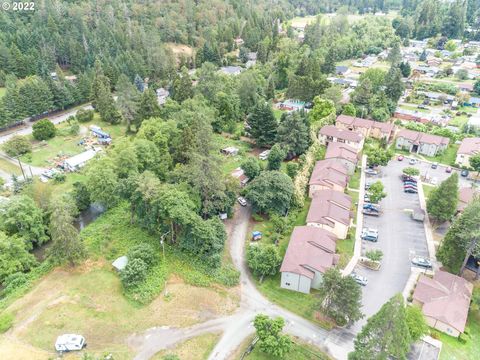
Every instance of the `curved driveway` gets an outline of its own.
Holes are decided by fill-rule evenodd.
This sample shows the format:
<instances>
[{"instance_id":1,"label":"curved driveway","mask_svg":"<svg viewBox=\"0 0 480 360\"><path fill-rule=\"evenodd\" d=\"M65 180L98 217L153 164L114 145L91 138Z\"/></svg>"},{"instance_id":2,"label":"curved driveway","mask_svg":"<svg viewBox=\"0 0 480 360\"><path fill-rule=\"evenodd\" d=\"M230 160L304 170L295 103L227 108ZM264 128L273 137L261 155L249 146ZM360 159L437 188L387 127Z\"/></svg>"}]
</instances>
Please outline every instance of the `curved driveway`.
<instances>
[{"instance_id":1,"label":"curved driveway","mask_svg":"<svg viewBox=\"0 0 480 360\"><path fill-rule=\"evenodd\" d=\"M259 292L250 278L244 256L245 242L248 230L251 211L249 207L238 207L229 234L229 243L231 256L234 264L240 271L241 301L239 308L234 315L215 319L186 328L174 328L166 327L152 328L141 334L134 334L127 341L129 346L137 351L136 360L148 359L161 350L174 346L175 343L184 341L202 334L212 332L222 332L222 336L209 356L209 360L222 360L227 359L249 335L253 334L255 330L252 323L256 314L263 313L272 316L280 316L284 318L286 323L284 331L318 347L328 349L336 358L345 359L347 352L353 348L353 335L345 330L326 331L315 324L284 309L272 303Z\"/></svg>"}]
</instances>

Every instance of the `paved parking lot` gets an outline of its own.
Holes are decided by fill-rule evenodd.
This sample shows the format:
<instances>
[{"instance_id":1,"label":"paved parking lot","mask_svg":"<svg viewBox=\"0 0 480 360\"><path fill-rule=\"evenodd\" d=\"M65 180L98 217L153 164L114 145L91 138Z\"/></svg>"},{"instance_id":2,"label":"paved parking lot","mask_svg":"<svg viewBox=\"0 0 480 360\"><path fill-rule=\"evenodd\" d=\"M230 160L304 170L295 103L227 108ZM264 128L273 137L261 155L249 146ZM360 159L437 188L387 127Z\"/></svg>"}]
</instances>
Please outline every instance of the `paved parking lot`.
<instances>
[{"instance_id":1,"label":"paved parking lot","mask_svg":"<svg viewBox=\"0 0 480 360\"><path fill-rule=\"evenodd\" d=\"M405 158L402 162L398 161L396 155L393 160L390 162L389 167L392 166L404 168L405 167L414 167L420 169L420 175L423 178L431 178L429 179L437 178L438 184L450 176L454 172L458 173L459 179L459 187L471 187L471 181L466 179L465 177L460 176L460 171L453 169L451 173L446 173L446 165L438 165L437 169L432 169L431 166L432 164L430 162L422 161L418 161L416 165L409 165L409 158L405 156ZM396 166L391 163L397 162Z\"/></svg>"},{"instance_id":2,"label":"paved parking lot","mask_svg":"<svg viewBox=\"0 0 480 360\"><path fill-rule=\"evenodd\" d=\"M384 185L387 196L381 202L383 213L380 217L364 216L364 226L379 229L379 242L362 241L362 252L372 249L380 249L383 253L382 268L378 271L369 270L360 266L355 269L356 272L368 278L368 285L363 288L363 312L367 317L353 325L352 331L359 331L368 318L379 310L382 305L394 295L402 292L410 275L411 267L410 259L415 255L428 257L428 251L423 223L412 220L410 210L420 207L418 194L403 193L403 184L400 177L404 167L408 166L407 161L399 162L393 159L387 166L381 169L379 176L367 177L365 181L373 181L380 180Z\"/></svg>"}]
</instances>

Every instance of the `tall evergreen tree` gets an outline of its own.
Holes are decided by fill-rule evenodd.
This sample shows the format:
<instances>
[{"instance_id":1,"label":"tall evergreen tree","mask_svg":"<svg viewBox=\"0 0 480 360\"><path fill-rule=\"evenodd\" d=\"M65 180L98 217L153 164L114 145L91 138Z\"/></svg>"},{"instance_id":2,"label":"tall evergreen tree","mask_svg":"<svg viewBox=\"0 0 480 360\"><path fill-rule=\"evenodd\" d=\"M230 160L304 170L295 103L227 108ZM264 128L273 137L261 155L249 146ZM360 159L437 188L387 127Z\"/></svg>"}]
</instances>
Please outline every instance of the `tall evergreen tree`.
<instances>
[{"instance_id":1,"label":"tall evergreen tree","mask_svg":"<svg viewBox=\"0 0 480 360\"><path fill-rule=\"evenodd\" d=\"M150 118L155 117L160 117L160 108L158 102L157 97L154 91L150 89L146 89L141 95L139 102L138 107L137 115L135 119L135 126L138 131L143 121Z\"/></svg>"},{"instance_id":2,"label":"tall evergreen tree","mask_svg":"<svg viewBox=\"0 0 480 360\"><path fill-rule=\"evenodd\" d=\"M284 113L281 118L277 133L277 141L287 152L287 158L291 159L304 153L308 149L310 142L309 128L307 119L304 113L298 112L294 112L292 113Z\"/></svg>"},{"instance_id":3,"label":"tall evergreen tree","mask_svg":"<svg viewBox=\"0 0 480 360\"><path fill-rule=\"evenodd\" d=\"M400 70L398 66L392 66L387 74L385 78L385 93L387 97L396 103L401 97L404 90L404 85L402 81L402 75Z\"/></svg>"},{"instance_id":4,"label":"tall evergreen tree","mask_svg":"<svg viewBox=\"0 0 480 360\"><path fill-rule=\"evenodd\" d=\"M354 344L355 351L348 355L349 360L382 359L396 358L397 359L405 359L411 344L411 338L406 320L406 315L404 301L401 294L397 294L386 303L382 307L376 314L369 318L359 334L356 337Z\"/></svg>"},{"instance_id":5,"label":"tall evergreen tree","mask_svg":"<svg viewBox=\"0 0 480 360\"><path fill-rule=\"evenodd\" d=\"M253 109L252 113L248 117L248 123L251 128L250 132L252 136L255 140L257 145L261 147L266 146L272 145L275 141L277 133L277 128L278 124L270 104L264 101L259 101Z\"/></svg>"},{"instance_id":6,"label":"tall evergreen tree","mask_svg":"<svg viewBox=\"0 0 480 360\"><path fill-rule=\"evenodd\" d=\"M193 92L192 81L185 66L183 67L180 74L177 74L173 83L172 92L172 98L180 103L192 97L193 97Z\"/></svg>"}]
</instances>

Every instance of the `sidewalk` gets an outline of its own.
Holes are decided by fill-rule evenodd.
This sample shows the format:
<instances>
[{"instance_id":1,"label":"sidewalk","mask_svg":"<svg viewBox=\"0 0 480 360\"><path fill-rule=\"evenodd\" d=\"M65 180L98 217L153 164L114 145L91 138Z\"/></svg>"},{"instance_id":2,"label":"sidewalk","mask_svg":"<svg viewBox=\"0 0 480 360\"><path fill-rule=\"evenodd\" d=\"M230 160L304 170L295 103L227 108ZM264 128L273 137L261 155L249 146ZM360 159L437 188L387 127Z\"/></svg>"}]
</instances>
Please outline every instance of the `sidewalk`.
<instances>
[{"instance_id":1,"label":"sidewalk","mask_svg":"<svg viewBox=\"0 0 480 360\"><path fill-rule=\"evenodd\" d=\"M365 170L367 162L367 156L363 154L362 158L360 171L361 171L359 191L359 196L358 201L356 218L357 220L356 225L355 238L354 253L352 257L349 262L342 271L342 275L345 276L349 275L354 269L361 255L361 250L362 244L361 239L361 235L363 220L363 206L365 190Z\"/></svg>"}]
</instances>

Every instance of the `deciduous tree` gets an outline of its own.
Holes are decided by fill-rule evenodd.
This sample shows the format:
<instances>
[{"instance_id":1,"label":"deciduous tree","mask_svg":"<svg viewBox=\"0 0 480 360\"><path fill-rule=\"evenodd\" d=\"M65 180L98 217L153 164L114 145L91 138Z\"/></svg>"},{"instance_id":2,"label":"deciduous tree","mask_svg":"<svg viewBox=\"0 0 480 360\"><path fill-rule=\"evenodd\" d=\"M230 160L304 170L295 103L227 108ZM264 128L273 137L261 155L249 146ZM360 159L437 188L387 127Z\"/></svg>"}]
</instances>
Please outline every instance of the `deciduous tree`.
<instances>
[{"instance_id":1,"label":"deciduous tree","mask_svg":"<svg viewBox=\"0 0 480 360\"><path fill-rule=\"evenodd\" d=\"M50 121L47 119L42 119L35 123L32 127L32 133L33 137L37 140L47 140L54 137L56 133L56 129L54 124Z\"/></svg>"},{"instance_id":2,"label":"deciduous tree","mask_svg":"<svg viewBox=\"0 0 480 360\"><path fill-rule=\"evenodd\" d=\"M270 170L279 170L283 161L284 160L286 155L286 151L284 150L280 144L275 144L271 149L267 159L267 169Z\"/></svg>"},{"instance_id":3,"label":"deciduous tree","mask_svg":"<svg viewBox=\"0 0 480 360\"><path fill-rule=\"evenodd\" d=\"M281 334L281 332L284 326L284 319L279 317L274 319L269 318L267 315L260 314L255 317L254 324L258 338L259 338L258 345L261 351L262 351L277 358L282 358L291 350L292 342L288 336Z\"/></svg>"},{"instance_id":4,"label":"deciduous tree","mask_svg":"<svg viewBox=\"0 0 480 360\"><path fill-rule=\"evenodd\" d=\"M272 244L266 245L261 245L257 246L253 244L248 247L247 254L247 264L254 274L260 278L260 282L263 282L264 276L272 276L276 274L282 261L282 259L279 254L276 246Z\"/></svg>"},{"instance_id":5,"label":"deciduous tree","mask_svg":"<svg viewBox=\"0 0 480 360\"><path fill-rule=\"evenodd\" d=\"M363 317L361 310L361 303L362 293L360 287L351 276L343 277L339 270L337 268L333 268L326 271L323 277L323 280L319 290L320 292L320 306L323 312L328 316L332 318L340 325L344 325L348 323L355 322Z\"/></svg>"},{"instance_id":6,"label":"deciduous tree","mask_svg":"<svg viewBox=\"0 0 480 360\"><path fill-rule=\"evenodd\" d=\"M430 216L440 223L442 223L452 218L455 214L458 202L458 175L455 173L445 180L436 188L429 195L427 202L427 210Z\"/></svg>"},{"instance_id":7,"label":"deciduous tree","mask_svg":"<svg viewBox=\"0 0 480 360\"><path fill-rule=\"evenodd\" d=\"M264 171L255 179L250 183L246 189L246 197L252 205L254 210L261 213L273 213L284 214L289 209L293 194L293 184L291 179L286 174L276 171Z\"/></svg>"}]
</instances>

